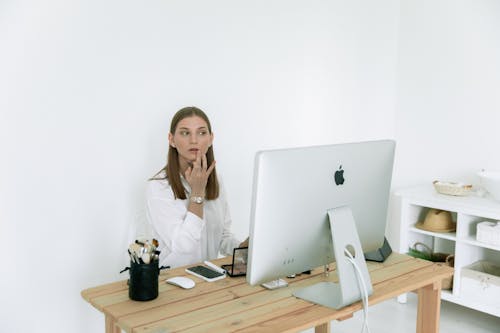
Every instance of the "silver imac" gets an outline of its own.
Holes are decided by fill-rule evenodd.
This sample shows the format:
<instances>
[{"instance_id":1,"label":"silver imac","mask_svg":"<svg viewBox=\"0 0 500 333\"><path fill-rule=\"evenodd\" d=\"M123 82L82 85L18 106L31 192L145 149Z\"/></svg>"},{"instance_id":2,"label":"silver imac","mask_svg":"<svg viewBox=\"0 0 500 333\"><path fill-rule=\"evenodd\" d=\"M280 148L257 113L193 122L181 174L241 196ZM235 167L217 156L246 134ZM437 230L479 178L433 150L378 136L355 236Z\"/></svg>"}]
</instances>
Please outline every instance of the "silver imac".
<instances>
[{"instance_id":1,"label":"silver imac","mask_svg":"<svg viewBox=\"0 0 500 333\"><path fill-rule=\"evenodd\" d=\"M351 246L359 263L365 266L364 274L368 275L363 253L376 251L384 245L384 239L395 149L395 142L391 140L363 142L263 151L257 153L255 159L250 228L250 242L248 256L247 283L254 285L275 280L331 263L336 259L346 246ZM343 281L353 279L354 269L346 264L344 270L347 276L340 276L341 261L337 260L337 270L341 284L349 284L354 294L351 299L340 300L340 304L313 300L312 302L338 308L359 300L355 276L352 283ZM329 298L329 291L320 288L306 293L323 293ZM327 286L335 289L340 286ZM302 298L300 292L296 296Z\"/></svg>"}]
</instances>

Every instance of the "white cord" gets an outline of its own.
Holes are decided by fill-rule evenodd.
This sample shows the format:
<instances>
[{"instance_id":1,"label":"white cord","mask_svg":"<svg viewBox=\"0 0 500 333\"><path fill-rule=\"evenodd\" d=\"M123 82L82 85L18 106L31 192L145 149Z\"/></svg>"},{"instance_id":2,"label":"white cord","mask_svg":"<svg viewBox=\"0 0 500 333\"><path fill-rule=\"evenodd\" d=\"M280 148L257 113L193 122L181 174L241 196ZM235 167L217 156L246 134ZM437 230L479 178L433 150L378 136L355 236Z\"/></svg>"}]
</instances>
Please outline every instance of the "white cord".
<instances>
[{"instance_id":1,"label":"white cord","mask_svg":"<svg viewBox=\"0 0 500 333\"><path fill-rule=\"evenodd\" d=\"M364 320L361 333L365 332L365 327L368 333L370 333L370 330L368 324L368 295L366 287L359 268L353 259L349 258L347 259L352 263L355 268L356 269L358 286L362 295L362 299L364 316Z\"/></svg>"},{"instance_id":2,"label":"white cord","mask_svg":"<svg viewBox=\"0 0 500 333\"><path fill-rule=\"evenodd\" d=\"M367 288L360 269L356 262L355 261L353 255L346 249L345 248L345 252L348 257L347 259L352 263L356 271L358 286L362 295L362 299L364 316L364 320L361 333L365 332L365 328L368 333L370 333L370 330L368 324L368 293Z\"/></svg>"}]
</instances>

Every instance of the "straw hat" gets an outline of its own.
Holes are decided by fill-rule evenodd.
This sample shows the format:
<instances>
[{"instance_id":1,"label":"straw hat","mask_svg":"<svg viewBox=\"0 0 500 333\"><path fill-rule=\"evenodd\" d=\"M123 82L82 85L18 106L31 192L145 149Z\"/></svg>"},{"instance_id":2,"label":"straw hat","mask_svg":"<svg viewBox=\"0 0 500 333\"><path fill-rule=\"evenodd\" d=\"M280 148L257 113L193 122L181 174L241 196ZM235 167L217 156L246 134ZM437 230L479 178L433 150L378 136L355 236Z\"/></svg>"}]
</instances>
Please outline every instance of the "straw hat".
<instances>
[{"instance_id":1,"label":"straw hat","mask_svg":"<svg viewBox=\"0 0 500 333\"><path fill-rule=\"evenodd\" d=\"M451 213L449 211L439 210L431 208L428 212L426 216L424 221L419 221L414 227L424 230L435 232L450 232L456 230L456 223L452 219Z\"/></svg>"}]
</instances>

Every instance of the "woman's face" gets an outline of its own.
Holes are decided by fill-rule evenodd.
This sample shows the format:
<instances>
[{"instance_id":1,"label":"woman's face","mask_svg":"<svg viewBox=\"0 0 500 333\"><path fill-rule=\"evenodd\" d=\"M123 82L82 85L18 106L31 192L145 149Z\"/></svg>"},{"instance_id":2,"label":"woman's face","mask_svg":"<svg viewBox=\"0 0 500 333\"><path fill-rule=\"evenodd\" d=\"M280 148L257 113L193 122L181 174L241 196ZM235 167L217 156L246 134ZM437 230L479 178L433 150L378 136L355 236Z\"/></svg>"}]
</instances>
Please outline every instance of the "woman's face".
<instances>
[{"instance_id":1,"label":"woman's face","mask_svg":"<svg viewBox=\"0 0 500 333\"><path fill-rule=\"evenodd\" d=\"M171 146L178 150L179 160L181 170L183 171L196 160L198 151L206 155L208 148L212 145L213 139L213 134L209 132L207 123L201 118L197 116L191 116L183 119L178 123L174 133L169 133L169 142Z\"/></svg>"}]
</instances>

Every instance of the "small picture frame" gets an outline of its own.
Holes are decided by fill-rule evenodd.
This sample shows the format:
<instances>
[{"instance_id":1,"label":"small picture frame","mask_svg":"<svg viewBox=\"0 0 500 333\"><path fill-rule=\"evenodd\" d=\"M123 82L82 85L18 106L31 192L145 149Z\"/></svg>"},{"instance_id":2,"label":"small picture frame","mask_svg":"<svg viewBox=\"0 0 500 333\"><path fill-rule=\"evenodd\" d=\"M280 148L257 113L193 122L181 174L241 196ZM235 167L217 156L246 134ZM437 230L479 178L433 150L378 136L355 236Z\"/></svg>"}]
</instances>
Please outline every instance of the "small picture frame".
<instances>
[{"instance_id":1,"label":"small picture frame","mask_svg":"<svg viewBox=\"0 0 500 333\"><path fill-rule=\"evenodd\" d=\"M232 264L228 265L223 265L221 266L226 272L230 277L244 276L246 275L247 267L248 251L248 247L244 247L240 248L234 248L233 255Z\"/></svg>"}]
</instances>

